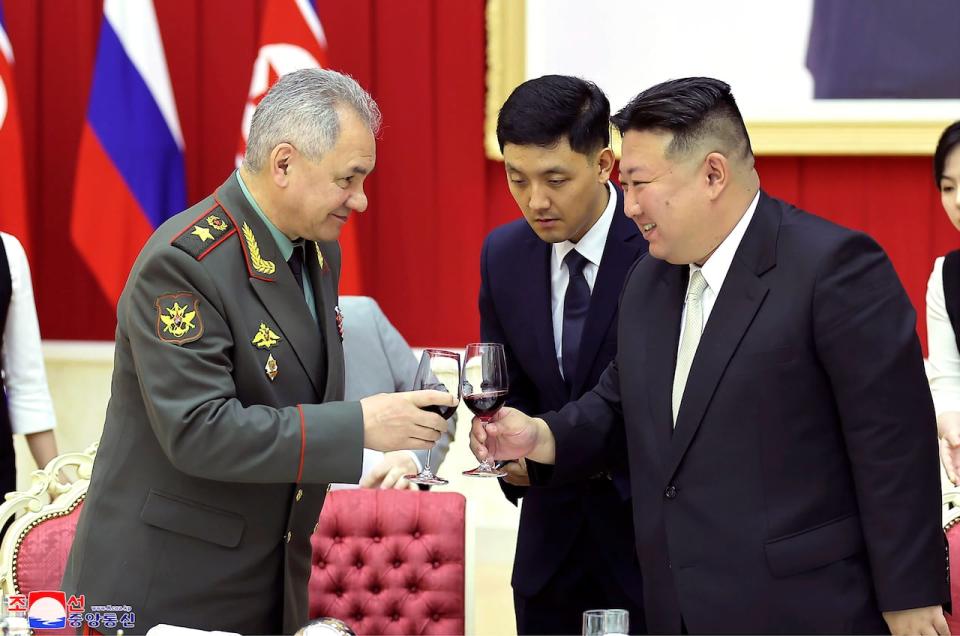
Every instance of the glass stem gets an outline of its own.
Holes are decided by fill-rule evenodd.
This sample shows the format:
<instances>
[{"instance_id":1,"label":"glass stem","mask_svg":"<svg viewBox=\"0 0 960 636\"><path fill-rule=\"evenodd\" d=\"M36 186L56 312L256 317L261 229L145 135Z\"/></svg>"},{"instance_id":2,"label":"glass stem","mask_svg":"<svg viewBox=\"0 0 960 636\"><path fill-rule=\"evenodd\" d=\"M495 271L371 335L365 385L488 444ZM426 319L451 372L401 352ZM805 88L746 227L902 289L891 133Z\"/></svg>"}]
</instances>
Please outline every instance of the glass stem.
<instances>
[{"instance_id":1,"label":"glass stem","mask_svg":"<svg viewBox=\"0 0 960 636\"><path fill-rule=\"evenodd\" d=\"M427 473L431 473L431 459L432 446L427 452L424 470Z\"/></svg>"},{"instance_id":2,"label":"glass stem","mask_svg":"<svg viewBox=\"0 0 960 636\"><path fill-rule=\"evenodd\" d=\"M492 471L493 465L492 459L488 455L488 458L481 461L481 465L484 469L488 471ZM483 427L486 432L486 430L491 418L487 417L481 417L480 419Z\"/></svg>"}]
</instances>

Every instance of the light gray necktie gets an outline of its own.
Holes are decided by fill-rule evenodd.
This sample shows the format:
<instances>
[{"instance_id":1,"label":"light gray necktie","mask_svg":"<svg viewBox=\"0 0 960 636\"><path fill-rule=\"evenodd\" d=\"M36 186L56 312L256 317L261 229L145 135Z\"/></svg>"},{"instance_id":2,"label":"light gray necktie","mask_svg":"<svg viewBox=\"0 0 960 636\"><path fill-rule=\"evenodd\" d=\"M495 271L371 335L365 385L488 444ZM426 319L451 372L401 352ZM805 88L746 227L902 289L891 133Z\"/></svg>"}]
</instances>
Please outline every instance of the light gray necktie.
<instances>
[{"instance_id":1,"label":"light gray necktie","mask_svg":"<svg viewBox=\"0 0 960 636\"><path fill-rule=\"evenodd\" d=\"M686 311L673 384L672 401L673 422L675 426L685 387L693 360L701 337L703 326L703 316L702 295L708 284L702 273L699 269L691 273L686 299Z\"/></svg>"}]
</instances>

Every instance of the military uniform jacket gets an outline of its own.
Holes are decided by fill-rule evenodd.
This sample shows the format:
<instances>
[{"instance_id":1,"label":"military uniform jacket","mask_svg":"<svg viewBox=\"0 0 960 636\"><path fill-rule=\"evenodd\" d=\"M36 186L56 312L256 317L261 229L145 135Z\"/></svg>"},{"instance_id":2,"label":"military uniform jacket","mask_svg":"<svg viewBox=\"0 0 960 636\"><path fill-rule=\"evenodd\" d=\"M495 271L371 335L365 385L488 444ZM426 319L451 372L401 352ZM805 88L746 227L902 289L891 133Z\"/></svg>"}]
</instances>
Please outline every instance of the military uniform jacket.
<instances>
[{"instance_id":1,"label":"military uniform jacket","mask_svg":"<svg viewBox=\"0 0 960 636\"><path fill-rule=\"evenodd\" d=\"M311 317L302 292L268 231L232 175L213 195L163 224L150 239L136 261L119 302L112 393L93 474L64 579L66 594L85 594L86 605L129 605L136 616L135 634L159 623L249 633L291 633L308 620L307 588L311 562L311 539L329 482L358 482L361 472L363 437L362 414L359 402L343 402L344 370L337 304L340 257L338 244L306 242L306 263L316 296L317 322Z\"/></svg>"}]
</instances>

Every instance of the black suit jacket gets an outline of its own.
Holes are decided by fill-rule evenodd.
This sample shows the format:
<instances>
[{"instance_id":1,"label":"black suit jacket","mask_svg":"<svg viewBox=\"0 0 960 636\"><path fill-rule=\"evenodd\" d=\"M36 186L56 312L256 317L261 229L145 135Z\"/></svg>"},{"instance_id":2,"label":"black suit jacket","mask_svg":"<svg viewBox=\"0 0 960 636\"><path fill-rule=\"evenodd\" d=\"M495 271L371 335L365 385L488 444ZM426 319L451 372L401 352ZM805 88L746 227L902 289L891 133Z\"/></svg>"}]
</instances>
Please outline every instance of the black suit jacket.
<instances>
[{"instance_id":1,"label":"black suit jacket","mask_svg":"<svg viewBox=\"0 0 960 636\"><path fill-rule=\"evenodd\" d=\"M935 605L948 601L940 510L936 423L915 328L915 313L886 255L872 240L764 195L739 247L705 328L690 372L675 430L672 425L671 394L688 268L646 257L630 273L621 300L618 355L596 388L579 401L546 418L557 439L556 482L601 470L624 447L630 463L637 545L644 576L646 619L650 632L680 633L682 616L689 633L885 633L880 611Z\"/></svg>"},{"instance_id":2,"label":"black suit jacket","mask_svg":"<svg viewBox=\"0 0 960 636\"><path fill-rule=\"evenodd\" d=\"M596 384L600 375L615 355L617 302L625 277L634 261L646 252L646 242L633 222L623 214L623 193L615 187L618 199L592 295L580 351L580 363L570 391L563 381L556 358L551 311L551 246L539 239L523 218L495 229L484 242L481 260L481 287L479 299L482 341L504 343L510 382L508 405L533 413L558 409ZM570 551L581 528L586 524L593 539L609 546L609 568L638 602L642 602L632 531L630 505L616 491L610 479L585 479L558 487L528 489L500 482L508 498L515 503L524 496L512 584L516 592L526 597L538 593Z\"/></svg>"}]
</instances>

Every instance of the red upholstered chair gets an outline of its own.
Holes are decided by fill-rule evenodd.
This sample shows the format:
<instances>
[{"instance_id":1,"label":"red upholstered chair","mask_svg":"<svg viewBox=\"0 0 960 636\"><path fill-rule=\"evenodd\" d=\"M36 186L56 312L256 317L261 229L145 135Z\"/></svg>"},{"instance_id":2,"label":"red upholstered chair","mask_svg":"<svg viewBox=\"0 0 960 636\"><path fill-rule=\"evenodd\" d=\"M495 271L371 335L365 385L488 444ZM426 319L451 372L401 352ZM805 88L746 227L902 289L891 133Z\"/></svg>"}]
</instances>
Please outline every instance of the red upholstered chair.
<instances>
[{"instance_id":1,"label":"red upholstered chair","mask_svg":"<svg viewBox=\"0 0 960 636\"><path fill-rule=\"evenodd\" d=\"M10 523L0 542L0 594L25 594L35 590L59 590L83 501L88 486L96 448L95 444L84 453L68 453L55 458L44 469L33 472L31 486L27 491L8 493L0 509L0 526ZM79 478L73 483L65 484L55 477L64 468L74 471Z\"/></svg>"},{"instance_id":2,"label":"red upholstered chair","mask_svg":"<svg viewBox=\"0 0 960 636\"><path fill-rule=\"evenodd\" d=\"M317 529L312 538L313 562L310 586L310 617L330 616L345 621L358 635L377 634L463 634L465 622L465 533L466 501L461 494L404 490L355 489L331 492L326 499Z\"/></svg>"}]
</instances>

